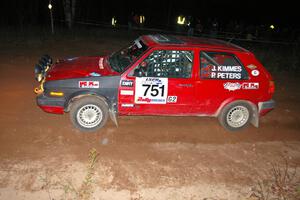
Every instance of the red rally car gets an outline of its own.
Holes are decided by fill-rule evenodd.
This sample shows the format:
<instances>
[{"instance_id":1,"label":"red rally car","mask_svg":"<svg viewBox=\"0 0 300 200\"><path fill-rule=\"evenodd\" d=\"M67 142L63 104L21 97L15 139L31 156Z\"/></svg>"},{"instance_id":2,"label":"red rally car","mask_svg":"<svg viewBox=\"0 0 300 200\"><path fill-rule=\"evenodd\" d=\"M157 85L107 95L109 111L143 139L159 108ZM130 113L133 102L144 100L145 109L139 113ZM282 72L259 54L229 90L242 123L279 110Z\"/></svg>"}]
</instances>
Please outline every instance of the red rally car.
<instances>
[{"instance_id":1,"label":"red rally car","mask_svg":"<svg viewBox=\"0 0 300 200\"><path fill-rule=\"evenodd\" d=\"M70 111L70 117L73 124L82 131L94 131L104 126L109 116L117 125L117 116L128 115L202 116L213 116L218 118L222 126L228 130L232 131L241 129L251 123L258 128L259 118L274 108L275 103L272 99L275 87L271 75L255 57L252 53L236 45L223 41L212 39L164 35L143 35L124 48L109 55L90 57L76 57L59 60L53 64L50 56L43 56L40 61L35 67L35 76L40 85L35 90L39 107L46 112L60 114Z\"/></svg>"}]
</instances>

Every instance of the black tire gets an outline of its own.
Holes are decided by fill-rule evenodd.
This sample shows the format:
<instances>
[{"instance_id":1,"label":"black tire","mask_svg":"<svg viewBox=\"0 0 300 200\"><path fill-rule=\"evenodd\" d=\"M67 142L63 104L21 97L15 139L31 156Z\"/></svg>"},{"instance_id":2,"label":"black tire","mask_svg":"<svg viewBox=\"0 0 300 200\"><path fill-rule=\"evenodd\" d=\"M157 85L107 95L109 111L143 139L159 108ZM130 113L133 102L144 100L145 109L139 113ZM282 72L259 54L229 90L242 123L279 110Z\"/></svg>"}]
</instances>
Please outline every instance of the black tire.
<instances>
[{"instance_id":1,"label":"black tire","mask_svg":"<svg viewBox=\"0 0 300 200\"><path fill-rule=\"evenodd\" d=\"M106 103L102 100L101 99L96 97L88 96L89 97L84 97L77 100L72 103L70 110L70 118L74 126L83 132L92 132L97 130L101 128L106 124L108 116L108 107Z\"/></svg>"},{"instance_id":2,"label":"black tire","mask_svg":"<svg viewBox=\"0 0 300 200\"><path fill-rule=\"evenodd\" d=\"M242 101L238 101L229 104L224 107L218 117L218 119L221 125L227 130L231 131L235 131L240 130L248 126L252 118L253 112L251 106L247 103Z\"/></svg>"}]
</instances>

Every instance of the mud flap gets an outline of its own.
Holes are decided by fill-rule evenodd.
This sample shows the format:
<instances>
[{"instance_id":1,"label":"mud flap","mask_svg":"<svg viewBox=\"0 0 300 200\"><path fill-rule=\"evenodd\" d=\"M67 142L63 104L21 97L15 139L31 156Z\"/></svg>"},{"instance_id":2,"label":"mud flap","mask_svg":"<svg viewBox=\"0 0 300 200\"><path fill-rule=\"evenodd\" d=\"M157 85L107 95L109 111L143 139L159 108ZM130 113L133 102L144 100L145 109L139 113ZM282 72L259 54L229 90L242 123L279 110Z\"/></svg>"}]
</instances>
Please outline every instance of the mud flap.
<instances>
[{"instance_id":1,"label":"mud flap","mask_svg":"<svg viewBox=\"0 0 300 200\"><path fill-rule=\"evenodd\" d=\"M252 125L257 128L259 127L259 116L258 112L256 108L252 107L253 112L251 122Z\"/></svg>"},{"instance_id":2,"label":"mud flap","mask_svg":"<svg viewBox=\"0 0 300 200\"><path fill-rule=\"evenodd\" d=\"M118 127L117 114L117 112L113 109L111 109L113 108L109 109L109 114L110 118L117 127Z\"/></svg>"}]
</instances>

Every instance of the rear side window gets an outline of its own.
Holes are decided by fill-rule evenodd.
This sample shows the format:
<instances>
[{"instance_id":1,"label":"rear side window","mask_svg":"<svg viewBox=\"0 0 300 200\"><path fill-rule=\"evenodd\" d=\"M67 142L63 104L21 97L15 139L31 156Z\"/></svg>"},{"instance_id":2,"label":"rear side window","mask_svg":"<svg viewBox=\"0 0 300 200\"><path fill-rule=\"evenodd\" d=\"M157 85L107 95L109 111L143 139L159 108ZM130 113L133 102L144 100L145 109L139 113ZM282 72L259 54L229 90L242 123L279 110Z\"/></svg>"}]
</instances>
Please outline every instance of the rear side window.
<instances>
[{"instance_id":1,"label":"rear side window","mask_svg":"<svg viewBox=\"0 0 300 200\"><path fill-rule=\"evenodd\" d=\"M227 53L217 52L208 52L202 51L200 54L201 65L200 68L200 73L201 79L211 79L232 80L239 80L248 79L248 74L241 63L235 55Z\"/></svg>"}]
</instances>

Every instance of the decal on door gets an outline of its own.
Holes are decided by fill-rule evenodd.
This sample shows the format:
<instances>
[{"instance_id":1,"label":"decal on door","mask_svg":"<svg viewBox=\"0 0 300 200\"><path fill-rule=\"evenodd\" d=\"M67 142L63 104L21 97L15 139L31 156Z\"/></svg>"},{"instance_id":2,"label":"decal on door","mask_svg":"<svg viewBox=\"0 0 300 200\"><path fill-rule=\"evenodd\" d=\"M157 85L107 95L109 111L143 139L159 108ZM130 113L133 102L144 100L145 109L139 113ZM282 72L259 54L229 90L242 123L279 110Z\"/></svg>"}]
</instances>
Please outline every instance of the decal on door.
<instances>
[{"instance_id":1,"label":"decal on door","mask_svg":"<svg viewBox=\"0 0 300 200\"><path fill-rule=\"evenodd\" d=\"M134 94L133 90L121 90L120 93L122 95L133 95Z\"/></svg>"},{"instance_id":2,"label":"decal on door","mask_svg":"<svg viewBox=\"0 0 300 200\"><path fill-rule=\"evenodd\" d=\"M135 96L135 103L138 104L166 104L167 100L168 92L168 78L160 78L144 77L140 77L142 78L137 77L136 79Z\"/></svg>"},{"instance_id":3,"label":"decal on door","mask_svg":"<svg viewBox=\"0 0 300 200\"><path fill-rule=\"evenodd\" d=\"M177 96L168 96L167 101L169 103L176 103L177 101Z\"/></svg>"},{"instance_id":4,"label":"decal on door","mask_svg":"<svg viewBox=\"0 0 300 200\"><path fill-rule=\"evenodd\" d=\"M126 87L133 87L133 81L131 80L122 80L121 82L121 86Z\"/></svg>"}]
</instances>

